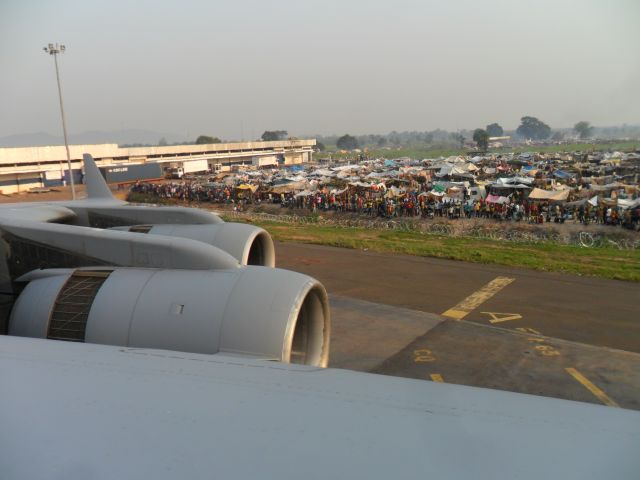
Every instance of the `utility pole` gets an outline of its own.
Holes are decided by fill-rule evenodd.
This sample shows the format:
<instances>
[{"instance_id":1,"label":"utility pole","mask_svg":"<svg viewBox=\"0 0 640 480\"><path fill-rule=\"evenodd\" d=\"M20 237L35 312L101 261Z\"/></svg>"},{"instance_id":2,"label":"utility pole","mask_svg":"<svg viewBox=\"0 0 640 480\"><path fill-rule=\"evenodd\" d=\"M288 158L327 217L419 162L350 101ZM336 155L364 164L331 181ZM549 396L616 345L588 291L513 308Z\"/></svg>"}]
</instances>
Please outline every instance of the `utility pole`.
<instances>
[{"instance_id":1,"label":"utility pole","mask_svg":"<svg viewBox=\"0 0 640 480\"><path fill-rule=\"evenodd\" d=\"M62 93L57 59L57 55L65 52L66 48L65 45L61 45L49 43L48 46L43 48L43 50L53 56L54 58L60 107L62 120L63 132L67 158L69 176L69 180L71 185L72 199L76 200L75 188L70 156L64 110Z\"/></svg>"}]
</instances>

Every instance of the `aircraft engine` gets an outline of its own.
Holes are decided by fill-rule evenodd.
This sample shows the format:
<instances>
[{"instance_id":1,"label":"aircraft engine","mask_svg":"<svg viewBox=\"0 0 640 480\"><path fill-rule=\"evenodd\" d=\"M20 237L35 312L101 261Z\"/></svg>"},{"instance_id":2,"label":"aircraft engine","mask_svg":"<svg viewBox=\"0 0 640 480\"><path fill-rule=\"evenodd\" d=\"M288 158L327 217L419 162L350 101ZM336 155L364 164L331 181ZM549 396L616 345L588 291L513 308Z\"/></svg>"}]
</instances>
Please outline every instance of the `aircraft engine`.
<instances>
[{"instance_id":1,"label":"aircraft engine","mask_svg":"<svg viewBox=\"0 0 640 480\"><path fill-rule=\"evenodd\" d=\"M228 223L222 222L214 224L174 224L140 225L117 227L111 228L116 230L184 238L195 240L217 247L233 256L243 265L255 265L275 267L275 252L273 242L268 232L261 228L251 225L236 223Z\"/></svg>"},{"instance_id":2,"label":"aircraft engine","mask_svg":"<svg viewBox=\"0 0 640 480\"><path fill-rule=\"evenodd\" d=\"M9 321L9 334L13 335L132 347L162 349L185 352L214 354L220 352L232 353L286 362L327 367L329 351L330 321L327 295L323 286L313 278L290 271L250 266L226 270L183 270L120 268L51 269L32 271L17 280L27 284L15 302Z\"/></svg>"}]
</instances>

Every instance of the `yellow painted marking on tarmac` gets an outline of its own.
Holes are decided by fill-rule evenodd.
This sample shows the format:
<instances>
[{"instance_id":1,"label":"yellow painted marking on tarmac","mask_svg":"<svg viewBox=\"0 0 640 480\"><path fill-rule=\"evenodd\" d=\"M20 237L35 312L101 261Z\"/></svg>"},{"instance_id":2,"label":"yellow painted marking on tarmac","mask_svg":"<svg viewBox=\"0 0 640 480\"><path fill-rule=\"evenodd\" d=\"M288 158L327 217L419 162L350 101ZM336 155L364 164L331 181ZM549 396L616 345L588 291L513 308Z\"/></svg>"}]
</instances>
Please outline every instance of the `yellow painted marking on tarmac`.
<instances>
[{"instance_id":1,"label":"yellow painted marking on tarmac","mask_svg":"<svg viewBox=\"0 0 640 480\"><path fill-rule=\"evenodd\" d=\"M545 356L557 356L561 355L559 351L553 347L549 345L536 345L534 348L540 353Z\"/></svg>"},{"instance_id":2,"label":"yellow painted marking on tarmac","mask_svg":"<svg viewBox=\"0 0 640 480\"><path fill-rule=\"evenodd\" d=\"M440 383L445 383L443 379L442 375L438 374L430 374L430 377L432 381Z\"/></svg>"},{"instance_id":3,"label":"yellow painted marking on tarmac","mask_svg":"<svg viewBox=\"0 0 640 480\"><path fill-rule=\"evenodd\" d=\"M469 312L470 311L465 311L453 309L450 309L446 311L441 315L445 316L458 320L460 320L466 316Z\"/></svg>"},{"instance_id":4,"label":"yellow painted marking on tarmac","mask_svg":"<svg viewBox=\"0 0 640 480\"><path fill-rule=\"evenodd\" d=\"M490 312L479 312L482 314L488 314L491 318L489 322L493 324L508 321L522 319L521 315L516 313L512 313Z\"/></svg>"},{"instance_id":5,"label":"yellow painted marking on tarmac","mask_svg":"<svg viewBox=\"0 0 640 480\"><path fill-rule=\"evenodd\" d=\"M606 405L619 408L619 405L613 400L609 397L600 389L596 386L583 375L574 368L565 368L566 371L571 375L580 383L586 388L595 396Z\"/></svg>"},{"instance_id":6,"label":"yellow painted marking on tarmac","mask_svg":"<svg viewBox=\"0 0 640 480\"><path fill-rule=\"evenodd\" d=\"M514 330L516 330L525 333L530 333L538 335L542 335L542 333L532 328L526 327L519 327Z\"/></svg>"},{"instance_id":7,"label":"yellow painted marking on tarmac","mask_svg":"<svg viewBox=\"0 0 640 480\"><path fill-rule=\"evenodd\" d=\"M442 315L459 321L476 308L515 280L514 278L504 277L498 277L470 295L449 310L445 311Z\"/></svg>"},{"instance_id":8,"label":"yellow painted marking on tarmac","mask_svg":"<svg viewBox=\"0 0 640 480\"><path fill-rule=\"evenodd\" d=\"M434 356L432 351L428 349L419 349L414 351L414 362L418 363L421 362L431 362L436 360L435 356Z\"/></svg>"}]
</instances>

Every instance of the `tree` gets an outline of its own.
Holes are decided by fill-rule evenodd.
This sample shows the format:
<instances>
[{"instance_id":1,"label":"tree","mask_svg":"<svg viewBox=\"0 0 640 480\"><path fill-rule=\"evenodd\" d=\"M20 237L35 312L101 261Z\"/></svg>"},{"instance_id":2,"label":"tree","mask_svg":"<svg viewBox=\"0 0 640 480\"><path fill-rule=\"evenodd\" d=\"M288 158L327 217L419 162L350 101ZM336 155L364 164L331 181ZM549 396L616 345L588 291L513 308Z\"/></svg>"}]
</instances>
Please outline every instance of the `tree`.
<instances>
[{"instance_id":1,"label":"tree","mask_svg":"<svg viewBox=\"0 0 640 480\"><path fill-rule=\"evenodd\" d=\"M387 141L385 137L381 136L377 139L376 145L377 144L378 147L382 147L386 145Z\"/></svg>"},{"instance_id":2,"label":"tree","mask_svg":"<svg viewBox=\"0 0 640 480\"><path fill-rule=\"evenodd\" d=\"M459 145L459 148L463 148L465 139L463 135L459 133L458 133L453 132L449 134L450 139Z\"/></svg>"},{"instance_id":3,"label":"tree","mask_svg":"<svg viewBox=\"0 0 640 480\"><path fill-rule=\"evenodd\" d=\"M521 118L521 124L516 131L517 135L524 138L539 140L548 138L551 134L551 128L543 122L534 117L526 116Z\"/></svg>"},{"instance_id":4,"label":"tree","mask_svg":"<svg viewBox=\"0 0 640 480\"><path fill-rule=\"evenodd\" d=\"M221 142L220 138L203 135L200 135L196 140L195 144L212 144L221 143Z\"/></svg>"},{"instance_id":5,"label":"tree","mask_svg":"<svg viewBox=\"0 0 640 480\"><path fill-rule=\"evenodd\" d=\"M402 144L402 139L399 133L395 131L392 131L388 136L388 141L394 145L398 146Z\"/></svg>"},{"instance_id":6,"label":"tree","mask_svg":"<svg viewBox=\"0 0 640 480\"><path fill-rule=\"evenodd\" d=\"M554 141L560 141L564 140L564 134L560 131L555 131L552 136L551 139Z\"/></svg>"},{"instance_id":7,"label":"tree","mask_svg":"<svg viewBox=\"0 0 640 480\"><path fill-rule=\"evenodd\" d=\"M326 148L325 146L322 142L318 141L316 141L316 150L322 152L323 150L324 152Z\"/></svg>"},{"instance_id":8,"label":"tree","mask_svg":"<svg viewBox=\"0 0 640 480\"><path fill-rule=\"evenodd\" d=\"M493 123L491 124L486 126L486 131L490 138L491 137L498 137L503 136L504 132L503 128L497 123Z\"/></svg>"},{"instance_id":9,"label":"tree","mask_svg":"<svg viewBox=\"0 0 640 480\"><path fill-rule=\"evenodd\" d=\"M159 146L167 146L168 144L165 138L163 137L159 140L158 145Z\"/></svg>"},{"instance_id":10,"label":"tree","mask_svg":"<svg viewBox=\"0 0 640 480\"><path fill-rule=\"evenodd\" d=\"M474 131L473 138L480 150L485 151L488 149L489 136L488 132L479 128Z\"/></svg>"},{"instance_id":11,"label":"tree","mask_svg":"<svg viewBox=\"0 0 640 480\"><path fill-rule=\"evenodd\" d=\"M261 139L264 141L275 141L284 140L288 137L288 132L284 130L277 130L273 131L266 131L262 134Z\"/></svg>"},{"instance_id":12,"label":"tree","mask_svg":"<svg viewBox=\"0 0 640 480\"><path fill-rule=\"evenodd\" d=\"M358 143L356 138L348 134L345 134L338 139L336 143L337 147L344 150L352 150L358 148Z\"/></svg>"},{"instance_id":13,"label":"tree","mask_svg":"<svg viewBox=\"0 0 640 480\"><path fill-rule=\"evenodd\" d=\"M574 125L574 129L579 135L580 139L586 139L590 137L593 131L593 128L588 121L580 121Z\"/></svg>"}]
</instances>

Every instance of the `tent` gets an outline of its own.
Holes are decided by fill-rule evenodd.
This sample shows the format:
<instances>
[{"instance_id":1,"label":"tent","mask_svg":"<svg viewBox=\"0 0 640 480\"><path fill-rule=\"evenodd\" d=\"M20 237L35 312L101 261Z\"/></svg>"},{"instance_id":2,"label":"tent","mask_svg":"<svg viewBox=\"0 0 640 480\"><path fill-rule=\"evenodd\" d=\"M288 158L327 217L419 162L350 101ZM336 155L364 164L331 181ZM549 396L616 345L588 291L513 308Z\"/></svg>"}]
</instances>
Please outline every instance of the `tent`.
<instances>
[{"instance_id":1,"label":"tent","mask_svg":"<svg viewBox=\"0 0 640 480\"><path fill-rule=\"evenodd\" d=\"M302 190L306 187L306 182L290 182L285 184L275 185L270 189L274 193L285 193Z\"/></svg>"},{"instance_id":2,"label":"tent","mask_svg":"<svg viewBox=\"0 0 640 480\"><path fill-rule=\"evenodd\" d=\"M555 177L561 179L569 179L575 177L575 174L569 173L563 170L556 170L551 174Z\"/></svg>"},{"instance_id":3,"label":"tent","mask_svg":"<svg viewBox=\"0 0 640 480\"><path fill-rule=\"evenodd\" d=\"M371 172L364 177L367 178L383 178L389 175L386 174L388 173L382 172Z\"/></svg>"},{"instance_id":4,"label":"tent","mask_svg":"<svg viewBox=\"0 0 640 480\"><path fill-rule=\"evenodd\" d=\"M444 191L438 191L434 189L427 193L427 195L430 195L434 197L442 197L445 195Z\"/></svg>"},{"instance_id":5,"label":"tent","mask_svg":"<svg viewBox=\"0 0 640 480\"><path fill-rule=\"evenodd\" d=\"M527 199L534 200L538 200L561 201L566 201L569 195L570 191L569 189L560 190L554 191L543 190L538 188L534 188L529 195Z\"/></svg>"},{"instance_id":6,"label":"tent","mask_svg":"<svg viewBox=\"0 0 640 480\"><path fill-rule=\"evenodd\" d=\"M257 185L242 184L235 187L235 188L239 190L249 190L252 192L256 192L254 191L258 188Z\"/></svg>"},{"instance_id":7,"label":"tent","mask_svg":"<svg viewBox=\"0 0 640 480\"><path fill-rule=\"evenodd\" d=\"M332 177L335 173L328 169L317 169L312 172L311 171L311 175L317 176Z\"/></svg>"},{"instance_id":8,"label":"tent","mask_svg":"<svg viewBox=\"0 0 640 480\"><path fill-rule=\"evenodd\" d=\"M312 192L308 190L305 190L301 192L296 194L294 198L305 197L313 195L313 192Z\"/></svg>"},{"instance_id":9,"label":"tent","mask_svg":"<svg viewBox=\"0 0 640 480\"><path fill-rule=\"evenodd\" d=\"M391 186L388 190L386 196L389 197L396 197L401 195L405 193L405 190L394 186Z\"/></svg>"},{"instance_id":10,"label":"tent","mask_svg":"<svg viewBox=\"0 0 640 480\"><path fill-rule=\"evenodd\" d=\"M618 207L625 209L631 209L635 208L640 207L640 199L633 200L625 199L618 199Z\"/></svg>"},{"instance_id":11,"label":"tent","mask_svg":"<svg viewBox=\"0 0 640 480\"><path fill-rule=\"evenodd\" d=\"M486 197L486 203L505 204L510 202L510 201L508 197L492 195L491 194Z\"/></svg>"}]
</instances>

